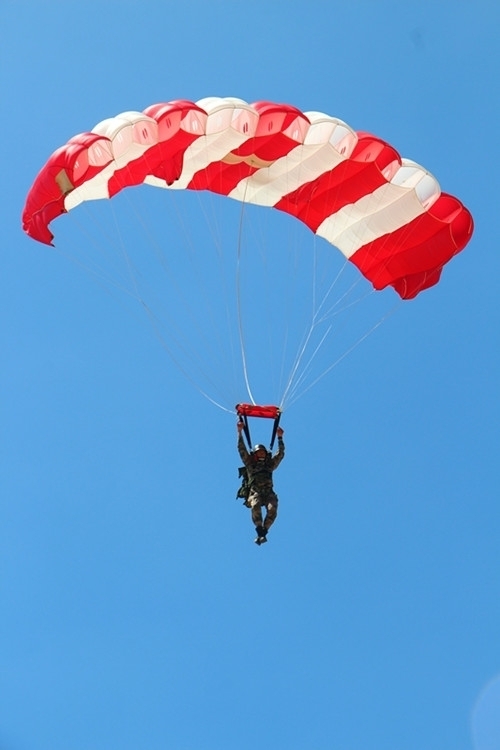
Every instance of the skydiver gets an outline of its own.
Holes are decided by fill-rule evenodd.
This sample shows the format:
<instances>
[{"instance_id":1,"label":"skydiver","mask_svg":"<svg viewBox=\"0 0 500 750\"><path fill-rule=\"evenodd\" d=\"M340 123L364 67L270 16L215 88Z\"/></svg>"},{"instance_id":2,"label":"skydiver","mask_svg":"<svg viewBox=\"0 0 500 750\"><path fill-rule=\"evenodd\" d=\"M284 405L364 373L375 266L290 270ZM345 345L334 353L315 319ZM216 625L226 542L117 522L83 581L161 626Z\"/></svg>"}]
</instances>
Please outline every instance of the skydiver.
<instances>
[{"instance_id":1,"label":"skydiver","mask_svg":"<svg viewBox=\"0 0 500 750\"><path fill-rule=\"evenodd\" d=\"M250 453L247 449L242 436L243 422L239 421L237 425L238 435L237 448L246 470L247 476L245 498L244 505L251 509L251 517L256 529L257 536L254 541L259 546L267 541L267 533L277 517L278 505L278 497L274 491L272 474L284 457L285 449L283 438L284 430L279 426L277 430L278 448L273 456L264 445L258 444ZM262 515L262 508L266 508L266 515L264 521Z\"/></svg>"}]
</instances>

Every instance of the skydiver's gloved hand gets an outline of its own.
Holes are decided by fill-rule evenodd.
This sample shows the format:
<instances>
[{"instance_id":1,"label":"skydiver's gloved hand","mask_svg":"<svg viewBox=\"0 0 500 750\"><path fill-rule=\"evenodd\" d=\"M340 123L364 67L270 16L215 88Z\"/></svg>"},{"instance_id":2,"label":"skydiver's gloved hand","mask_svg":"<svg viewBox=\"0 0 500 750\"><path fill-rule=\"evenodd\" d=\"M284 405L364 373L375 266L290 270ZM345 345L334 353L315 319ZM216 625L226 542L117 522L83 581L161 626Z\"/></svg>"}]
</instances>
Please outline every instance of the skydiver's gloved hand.
<instances>
[{"instance_id":1,"label":"skydiver's gloved hand","mask_svg":"<svg viewBox=\"0 0 500 750\"><path fill-rule=\"evenodd\" d=\"M278 427L277 430L277 435L278 437L282 437L284 433L284 430L280 427Z\"/></svg>"},{"instance_id":2,"label":"skydiver's gloved hand","mask_svg":"<svg viewBox=\"0 0 500 750\"><path fill-rule=\"evenodd\" d=\"M244 426L244 423L241 421L237 421L237 428L238 434L240 434Z\"/></svg>"}]
</instances>

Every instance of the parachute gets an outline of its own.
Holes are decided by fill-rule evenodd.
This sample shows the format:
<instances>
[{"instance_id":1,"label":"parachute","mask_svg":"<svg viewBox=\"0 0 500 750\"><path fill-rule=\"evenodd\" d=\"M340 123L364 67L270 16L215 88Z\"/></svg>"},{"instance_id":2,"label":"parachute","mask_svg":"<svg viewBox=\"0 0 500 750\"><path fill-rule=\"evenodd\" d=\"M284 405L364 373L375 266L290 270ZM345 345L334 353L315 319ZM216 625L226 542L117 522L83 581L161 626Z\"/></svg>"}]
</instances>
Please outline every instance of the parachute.
<instances>
[{"instance_id":1,"label":"parachute","mask_svg":"<svg viewBox=\"0 0 500 750\"><path fill-rule=\"evenodd\" d=\"M251 104L240 99L210 97L199 101L177 100L150 106L142 112L129 111L99 123L90 131L75 136L51 155L29 190L22 216L23 229L33 239L52 246L51 221L88 201L112 198L126 188L143 185L165 188L170 191L207 191L248 204L276 209L299 220L319 237L339 249L347 261L365 277L376 291L390 287L405 301L438 283L443 267L468 244L473 232L473 217L459 199L443 192L434 176L419 164L401 157L395 148L380 138L363 131L357 131L338 118L316 111L302 112L292 105L261 101Z\"/></svg>"},{"instance_id":2,"label":"parachute","mask_svg":"<svg viewBox=\"0 0 500 750\"><path fill-rule=\"evenodd\" d=\"M52 244L51 221L84 201L112 197L124 188L144 183L167 188L212 191L238 200L279 209L301 219L311 230L338 248L378 290L391 285L402 298L409 299L438 282L444 265L467 245L474 229L471 214L457 198L442 192L436 179L422 166L401 157L394 148L376 136L352 130L345 122L320 112L302 112L293 106L262 101L252 105L235 98L206 98L197 103L181 100L150 106L143 112L126 112L98 124L90 133L78 134L51 156L29 191L22 217L24 230L37 241Z\"/></svg>"}]
</instances>

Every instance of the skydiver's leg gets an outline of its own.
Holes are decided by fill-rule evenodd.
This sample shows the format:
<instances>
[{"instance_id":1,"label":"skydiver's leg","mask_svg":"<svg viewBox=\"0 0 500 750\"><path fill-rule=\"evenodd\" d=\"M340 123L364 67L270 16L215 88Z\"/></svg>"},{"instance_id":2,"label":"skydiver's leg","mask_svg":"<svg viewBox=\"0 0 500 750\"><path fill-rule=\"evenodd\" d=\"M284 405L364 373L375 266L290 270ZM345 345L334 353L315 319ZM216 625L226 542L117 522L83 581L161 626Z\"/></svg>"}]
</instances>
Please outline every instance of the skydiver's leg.
<instances>
[{"instance_id":1,"label":"skydiver's leg","mask_svg":"<svg viewBox=\"0 0 500 750\"><path fill-rule=\"evenodd\" d=\"M252 521L256 527L262 527L262 514L261 497L259 493L253 490L249 494L248 502L251 509L251 513Z\"/></svg>"},{"instance_id":2,"label":"skydiver's leg","mask_svg":"<svg viewBox=\"0 0 500 750\"><path fill-rule=\"evenodd\" d=\"M252 520L256 529L257 537L255 540L256 544L260 545L266 541L266 537L267 531L263 525L262 516L262 504L261 506L262 499L261 495L255 491L251 491L249 498L248 498L251 509Z\"/></svg>"},{"instance_id":3,"label":"skydiver's leg","mask_svg":"<svg viewBox=\"0 0 500 750\"><path fill-rule=\"evenodd\" d=\"M268 531L276 519L278 511L278 496L272 491L265 497L266 516L263 523L263 526L266 532Z\"/></svg>"}]
</instances>

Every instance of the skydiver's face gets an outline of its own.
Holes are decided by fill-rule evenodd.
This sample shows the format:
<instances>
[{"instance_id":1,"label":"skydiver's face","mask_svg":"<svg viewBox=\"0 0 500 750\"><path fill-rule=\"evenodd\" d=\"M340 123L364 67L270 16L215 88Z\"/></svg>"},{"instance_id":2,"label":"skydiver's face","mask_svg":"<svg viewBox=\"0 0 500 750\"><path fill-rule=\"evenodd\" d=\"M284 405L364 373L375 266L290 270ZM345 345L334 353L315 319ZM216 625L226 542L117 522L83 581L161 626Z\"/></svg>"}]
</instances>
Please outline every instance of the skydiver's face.
<instances>
[{"instance_id":1,"label":"skydiver's face","mask_svg":"<svg viewBox=\"0 0 500 750\"><path fill-rule=\"evenodd\" d=\"M259 449L256 453L256 455L258 460L262 460L266 458L267 452L265 449Z\"/></svg>"}]
</instances>

